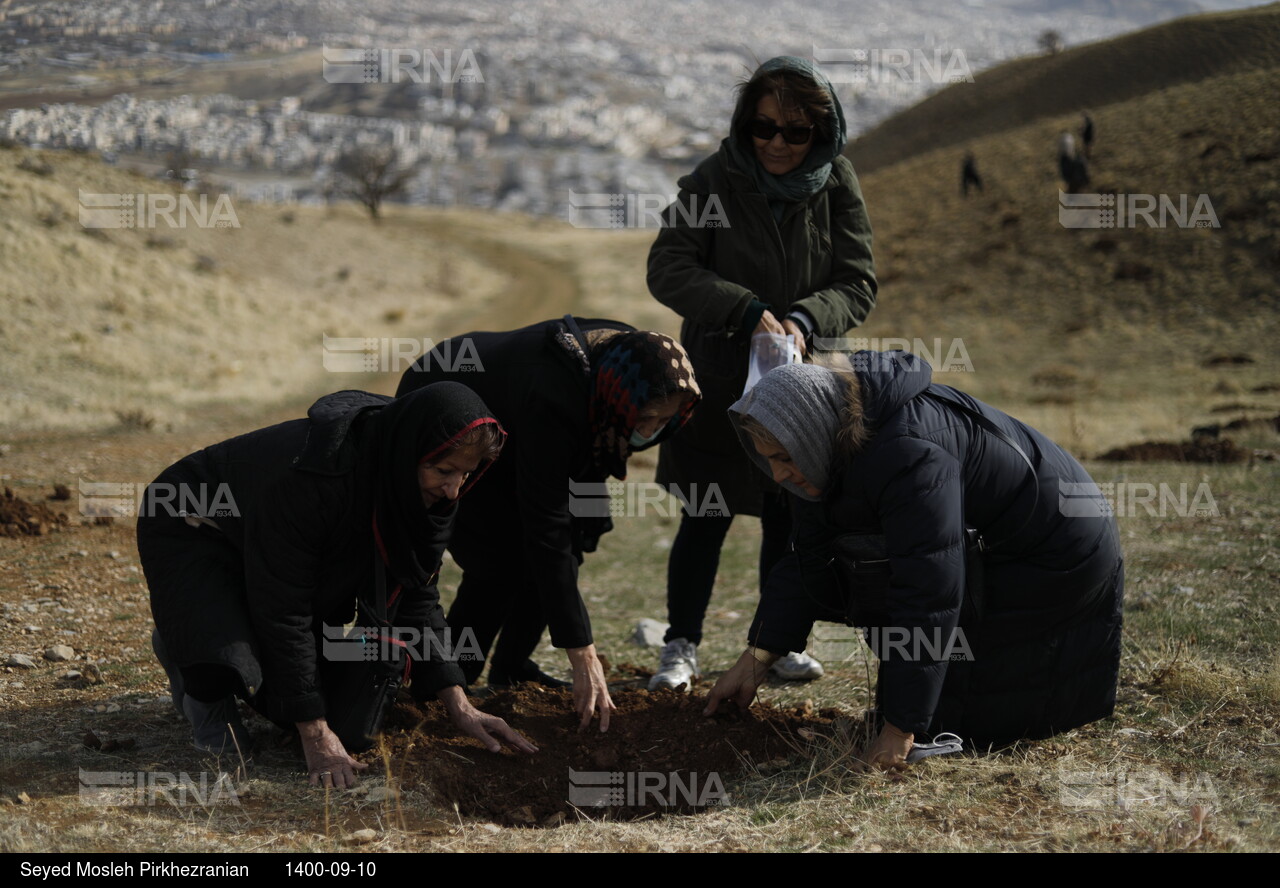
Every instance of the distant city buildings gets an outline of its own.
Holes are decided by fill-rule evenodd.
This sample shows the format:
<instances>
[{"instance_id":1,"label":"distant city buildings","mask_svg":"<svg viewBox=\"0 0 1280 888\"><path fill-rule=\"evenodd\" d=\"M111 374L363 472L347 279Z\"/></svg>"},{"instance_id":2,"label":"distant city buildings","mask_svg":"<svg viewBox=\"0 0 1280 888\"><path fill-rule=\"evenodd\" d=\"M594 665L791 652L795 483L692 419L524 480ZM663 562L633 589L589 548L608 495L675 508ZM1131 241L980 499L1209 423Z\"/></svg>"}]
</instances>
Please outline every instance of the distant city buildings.
<instances>
[{"instance_id":1,"label":"distant city buildings","mask_svg":"<svg viewBox=\"0 0 1280 888\"><path fill-rule=\"evenodd\" d=\"M1064 24L1051 16L957 4L871 0L855 8L819 2L803 15L779 19L772 2L745 3L731 21L715 2L688 0L676 7L654 0L559 0L512 5L498 0L441 0L427 9L413 0L317 0L304 5L262 0L120 0L111 3L0 0L0 91L9 79L37 80L43 72L63 87L101 87L136 69L151 86L181 85L194 68L214 62L261 65L261 59L306 48L323 50L313 83L288 82L291 94L258 101L215 94L154 100L120 94L94 106L59 101L0 115L0 138L35 147L96 151L122 161L144 159L163 166L174 159L250 199L321 200L328 192L331 168L340 153L360 144L393 147L399 162L416 170L404 199L417 204L474 206L567 216L569 193L675 193L675 179L716 147L727 130L734 85L767 57L785 52L832 61L833 77L854 134L966 72L1033 50L1035 33ZM1069 32L1080 40L1125 30L1125 22L1077 17ZM353 57L339 78L327 76L331 50Z\"/></svg>"}]
</instances>

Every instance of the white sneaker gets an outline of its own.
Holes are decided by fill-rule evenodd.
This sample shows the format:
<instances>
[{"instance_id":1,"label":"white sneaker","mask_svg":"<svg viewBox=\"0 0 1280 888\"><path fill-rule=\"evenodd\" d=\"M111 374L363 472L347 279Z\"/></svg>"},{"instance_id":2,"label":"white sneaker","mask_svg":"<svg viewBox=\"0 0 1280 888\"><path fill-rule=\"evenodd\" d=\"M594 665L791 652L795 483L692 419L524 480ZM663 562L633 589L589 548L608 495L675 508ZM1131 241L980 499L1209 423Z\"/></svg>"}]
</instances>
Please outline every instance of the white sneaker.
<instances>
[{"instance_id":1,"label":"white sneaker","mask_svg":"<svg viewBox=\"0 0 1280 888\"><path fill-rule=\"evenodd\" d=\"M823 677L824 669L820 662L803 652L793 652L779 659L770 667L770 671L780 678L791 681L808 681Z\"/></svg>"},{"instance_id":2,"label":"white sneaker","mask_svg":"<svg viewBox=\"0 0 1280 888\"><path fill-rule=\"evenodd\" d=\"M683 684L686 691L691 689L694 679L700 677L697 664L697 646L682 638L677 638L667 643L662 650L659 671L653 675L649 682L648 688L652 691L662 687L677 688Z\"/></svg>"}]
</instances>

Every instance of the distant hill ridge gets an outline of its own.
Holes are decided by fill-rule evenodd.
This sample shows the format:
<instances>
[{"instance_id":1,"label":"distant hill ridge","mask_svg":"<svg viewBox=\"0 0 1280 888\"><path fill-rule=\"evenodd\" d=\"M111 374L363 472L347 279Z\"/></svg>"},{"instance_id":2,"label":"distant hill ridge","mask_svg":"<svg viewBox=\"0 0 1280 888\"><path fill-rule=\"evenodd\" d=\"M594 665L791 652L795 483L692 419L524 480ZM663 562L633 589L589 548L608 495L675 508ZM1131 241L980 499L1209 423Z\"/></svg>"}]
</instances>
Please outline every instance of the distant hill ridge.
<instances>
[{"instance_id":1,"label":"distant hill ridge","mask_svg":"<svg viewBox=\"0 0 1280 888\"><path fill-rule=\"evenodd\" d=\"M1054 55L1021 58L975 75L974 82L954 84L885 121L854 142L847 151L861 175L925 152L999 133L1043 118L1102 107L1183 83L1194 82L1239 71L1280 66L1280 2L1249 10L1192 16L1105 41L1070 49Z\"/></svg>"}]
</instances>

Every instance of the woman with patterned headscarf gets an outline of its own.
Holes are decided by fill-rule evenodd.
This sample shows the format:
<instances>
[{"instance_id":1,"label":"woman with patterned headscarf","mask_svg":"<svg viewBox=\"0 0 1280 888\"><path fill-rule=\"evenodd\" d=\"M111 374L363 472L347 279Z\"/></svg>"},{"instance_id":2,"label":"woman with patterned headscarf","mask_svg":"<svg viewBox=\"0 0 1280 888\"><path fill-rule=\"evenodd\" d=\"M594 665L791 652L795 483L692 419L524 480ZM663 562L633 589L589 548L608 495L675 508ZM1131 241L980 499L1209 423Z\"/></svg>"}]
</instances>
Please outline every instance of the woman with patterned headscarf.
<instances>
[{"instance_id":1,"label":"woman with patterned headscarf","mask_svg":"<svg viewBox=\"0 0 1280 888\"><path fill-rule=\"evenodd\" d=\"M624 478L629 455L667 440L686 423L701 395L685 350L671 337L607 320L587 320L568 317L511 331L471 333L443 342L405 373L398 392L405 393L438 380L463 380L484 399L510 434L503 460L478 483L461 509L449 550L464 574L448 618L455 630L471 629L485 656L497 637L488 678L490 687L530 681L553 686L565 684L543 673L530 658L548 626L553 645L566 650L572 669L575 707L586 726L598 710L605 731L613 708L578 585L578 566L611 526L605 484L608 477ZM480 677L484 659L461 664L470 682Z\"/></svg>"},{"instance_id":2,"label":"woman with patterned headscarf","mask_svg":"<svg viewBox=\"0 0 1280 888\"><path fill-rule=\"evenodd\" d=\"M759 563L761 583L785 551L791 524L785 497L776 485L754 470L739 446L726 411L744 391L753 334L790 335L803 355L817 338L840 337L864 321L876 300L870 221L852 165L842 154L847 139L844 114L830 82L809 61L791 56L767 60L741 87L728 134L718 151L679 181L680 192L649 253L648 284L653 297L685 318L680 335L704 390L705 402L683 433L661 448L657 481L686 489L715 487L729 510L727 516L685 513L670 551L667 585L669 623L661 665L650 686L689 687L698 674L697 647L718 568L721 547L734 515L760 516L762 535ZM775 663L774 671L785 679L809 679L821 675L821 665L800 650Z\"/></svg>"}]
</instances>

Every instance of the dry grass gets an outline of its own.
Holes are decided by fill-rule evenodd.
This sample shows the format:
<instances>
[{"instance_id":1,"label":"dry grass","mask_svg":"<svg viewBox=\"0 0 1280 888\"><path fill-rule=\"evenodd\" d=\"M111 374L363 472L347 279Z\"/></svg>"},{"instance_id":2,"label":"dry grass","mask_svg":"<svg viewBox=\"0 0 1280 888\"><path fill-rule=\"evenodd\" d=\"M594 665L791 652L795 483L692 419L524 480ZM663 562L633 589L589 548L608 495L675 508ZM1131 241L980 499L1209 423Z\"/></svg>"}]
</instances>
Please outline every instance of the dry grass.
<instances>
[{"instance_id":1,"label":"dry grass","mask_svg":"<svg viewBox=\"0 0 1280 888\"><path fill-rule=\"evenodd\" d=\"M192 753L180 718L158 698L167 686L147 647L150 620L129 526L75 527L61 534L0 544L0 650L38 652L55 634L74 630L76 650L101 664L106 684L73 687L55 664L0 672L0 851L486 850L1280 850L1280 641L1274 535L1280 519L1276 462L1232 466L1088 464L1098 481L1210 485L1217 516L1134 513L1121 518L1128 574L1125 655L1116 717L1051 740L930 760L897 778L854 773L850 756L875 677L866 659L828 663L828 676L810 685L770 683L761 692L770 703L841 708L850 720L792 755L729 783L733 804L706 814L633 823L582 822L546 830L505 829L464 819L433 801L428 787L396 786L397 763L367 756L378 774L352 793L319 793L304 787L297 751L264 743L236 787L240 805L88 809L77 798L77 768L196 772L219 768ZM507 328L572 311L674 332L679 320L647 295L643 275L651 232L587 232L521 217L392 209L376 229L353 209L238 207L240 230L123 231L88 238L76 222L76 189L126 193L156 186L74 155L48 155L52 176L16 169L27 152L0 149L0 372L10 384L0 396L0 479L31 499L77 477L144 481L187 451L300 412L317 394L344 386L394 387L395 377L339 378L321 370L319 334L433 336ZM974 370L937 376L1009 410L1082 455L1148 438L1183 439L1228 400L1275 406L1276 356L1274 167L1242 159L1276 140L1275 74L1252 73L1165 90L1141 101L1099 108L1098 175L1121 190L1211 192L1216 207L1263 207L1213 231L1067 231L1058 226L1051 157L1044 148L1072 118L1049 119L974 144L989 192L964 203L955 192L954 151L921 155L865 178L884 286L864 337L963 338ZM613 662L653 666L657 656L627 643L637 618L663 616L663 567L677 524L673 512L625 518L584 566L582 584L601 648ZM757 524L738 520L727 542L700 654L709 682L738 655L756 601ZM1111 795L1097 808L1072 804L1072 781L1083 774ZM104 737L136 739L136 747L108 754L82 744L88 728ZM1154 267L1151 279L1116 278L1117 262L1134 260ZM1259 428L1238 437L1247 446L1276 451L1276 434ZM1230 147L1199 158L1210 144L1183 122L1192 117ZM1244 353L1255 363L1205 367L1208 355ZM154 419L154 428L117 428L116 414ZM653 458L635 458L631 480L652 479ZM562 670L563 655L544 646L539 662ZM458 572L447 563L441 588L453 595ZM359 829L375 831L369 844L346 844ZM112 702L120 711L85 711Z\"/></svg>"},{"instance_id":2,"label":"dry grass","mask_svg":"<svg viewBox=\"0 0 1280 888\"><path fill-rule=\"evenodd\" d=\"M1016 129L1039 117L1073 115L1071 130L1075 132L1081 110L1094 110L1185 83L1192 83L1243 70L1275 67L1280 55L1280 7L1273 3L1265 7L1191 16L1107 40L1080 46L1052 56L1028 56L977 74L972 83L953 84L881 124L855 142L852 153L867 171L878 170L945 146L955 154L958 173L960 149L967 141ZM1108 122L1098 129L1104 139L1116 137Z\"/></svg>"}]
</instances>

